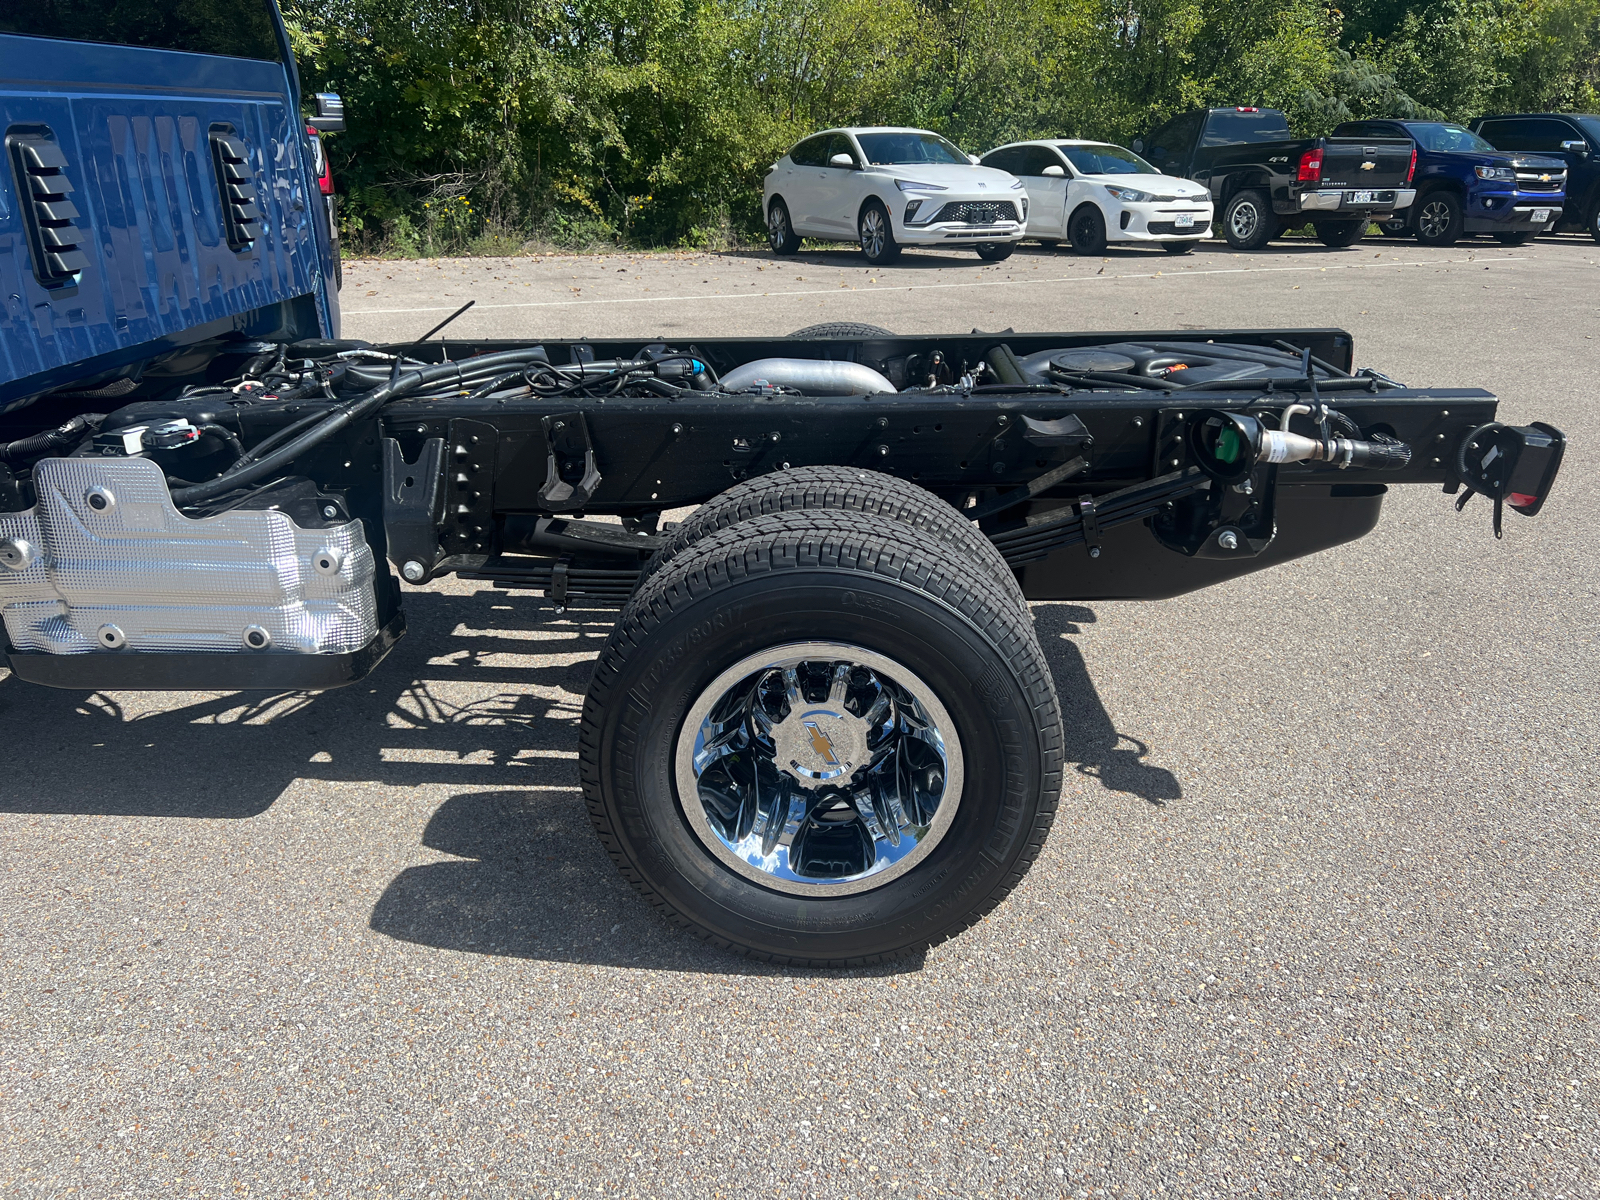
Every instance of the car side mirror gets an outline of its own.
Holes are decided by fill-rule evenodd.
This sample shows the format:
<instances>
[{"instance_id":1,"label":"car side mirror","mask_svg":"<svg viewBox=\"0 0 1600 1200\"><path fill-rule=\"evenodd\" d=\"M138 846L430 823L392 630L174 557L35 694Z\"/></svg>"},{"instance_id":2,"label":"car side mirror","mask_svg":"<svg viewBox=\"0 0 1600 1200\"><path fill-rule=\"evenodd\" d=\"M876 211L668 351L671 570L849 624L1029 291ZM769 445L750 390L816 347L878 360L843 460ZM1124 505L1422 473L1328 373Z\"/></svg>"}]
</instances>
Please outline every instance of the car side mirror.
<instances>
[{"instance_id":1,"label":"car side mirror","mask_svg":"<svg viewBox=\"0 0 1600 1200\"><path fill-rule=\"evenodd\" d=\"M335 93L316 93L314 98L315 102L315 114L306 122L321 133L343 132L346 127L342 97Z\"/></svg>"},{"instance_id":2,"label":"car side mirror","mask_svg":"<svg viewBox=\"0 0 1600 1200\"><path fill-rule=\"evenodd\" d=\"M834 167L847 168L854 168L856 164L854 159L849 153L838 153L831 156L829 160L829 165Z\"/></svg>"},{"instance_id":3,"label":"car side mirror","mask_svg":"<svg viewBox=\"0 0 1600 1200\"><path fill-rule=\"evenodd\" d=\"M1142 139L1135 139L1130 148L1136 153L1143 154L1145 146Z\"/></svg>"},{"instance_id":4,"label":"car side mirror","mask_svg":"<svg viewBox=\"0 0 1600 1200\"><path fill-rule=\"evenodd\" d=\"M970 164L976 166L981 165L981 161L978 156L969 154L968 157Z\"/></svg>"},{"instance_id":5,"label":"car side mirror","mask_svg":"<svg viewBox=\"0 0 1600 1200\"><path fill-rule=\"evenodd\" d=\"M1562 151L1573 153L1581 157L1586 157L1588 153L1588 147L1586 141L1576 140L1566 140L1562 142L1560 147Z\"/></svg>"},{"instance_id":6,"label":"car side mirror","mask_svg":"<svg viewBox=\"0 0 1600 1200\"><path fill-rule=\"evenodd\" d=\"M1052 164L1045 167L1041 173L1044 177L1053 178L1065 178L1065 169L1059 165Z\"/></svg>"}]
</instances>

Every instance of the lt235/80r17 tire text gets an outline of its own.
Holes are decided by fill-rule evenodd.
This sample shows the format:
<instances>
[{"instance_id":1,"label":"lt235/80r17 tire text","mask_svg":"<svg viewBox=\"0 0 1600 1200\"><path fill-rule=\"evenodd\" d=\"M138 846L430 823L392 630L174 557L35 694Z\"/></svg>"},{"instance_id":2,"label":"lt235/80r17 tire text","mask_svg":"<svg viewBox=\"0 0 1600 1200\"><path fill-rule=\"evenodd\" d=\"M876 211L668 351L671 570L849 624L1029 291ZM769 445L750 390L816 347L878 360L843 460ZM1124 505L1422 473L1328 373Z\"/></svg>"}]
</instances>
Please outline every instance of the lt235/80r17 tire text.
<instances>
[{"instance_id":1,"label":"lt235/80r17 tire text","mask_svg":"<svg viewBox=\"0 0 1600 1200\"><path fill-rule=\"evenodd\" d=\"M672 920L715 943L776 961L818 965L859 964L907 955L962 930L1000 902L1036 858L1054 814L1061 782L1062 736L1054 685L1030 623L990 575L918 529L858 513L806 512L754 518L707 538L655 576L625 608L598 661L581 720L580 764L586 801L600 840L628 879Z\"/></svg>"}]
</instances>

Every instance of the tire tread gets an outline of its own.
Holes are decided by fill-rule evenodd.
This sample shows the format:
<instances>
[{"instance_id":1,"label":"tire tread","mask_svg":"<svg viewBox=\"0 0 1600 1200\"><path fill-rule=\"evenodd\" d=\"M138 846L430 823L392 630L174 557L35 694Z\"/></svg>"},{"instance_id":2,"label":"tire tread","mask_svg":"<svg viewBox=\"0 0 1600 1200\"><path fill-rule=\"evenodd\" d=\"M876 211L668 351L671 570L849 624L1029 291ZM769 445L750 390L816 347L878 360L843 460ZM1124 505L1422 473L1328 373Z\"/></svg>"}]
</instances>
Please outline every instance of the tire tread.
<instances>
[{"instance_id":1,"label":"tire tread","mask_svg":"<svg viewBox=\"0 0 1600 1200\"><path fill-rule=\"evenodd\" d=\"M780 965L837 967L863 965L900 959L956 935L985 917L1014 889L1040 854L1058 808L1065 760L1060 708L1049 668L1028 616L987 573L921 529L850 511L807 510L798 526L793 512L755 517L705 537L658 572L621 613L596 664L580 723L580 777L587 810L600 842L626 880L676 927L724 949ZM869 574L899 582L937 600L982 634L1011 665L1030 705L1042 759L1040 799L1020 852L991 892L935 932L888 952L837 959L782 955L738 944L704 929L655 891L624 854L600 786L601 729L625 662L641 649L666 617L743 579L819 570Z\"/></svg>"}]
</instances>

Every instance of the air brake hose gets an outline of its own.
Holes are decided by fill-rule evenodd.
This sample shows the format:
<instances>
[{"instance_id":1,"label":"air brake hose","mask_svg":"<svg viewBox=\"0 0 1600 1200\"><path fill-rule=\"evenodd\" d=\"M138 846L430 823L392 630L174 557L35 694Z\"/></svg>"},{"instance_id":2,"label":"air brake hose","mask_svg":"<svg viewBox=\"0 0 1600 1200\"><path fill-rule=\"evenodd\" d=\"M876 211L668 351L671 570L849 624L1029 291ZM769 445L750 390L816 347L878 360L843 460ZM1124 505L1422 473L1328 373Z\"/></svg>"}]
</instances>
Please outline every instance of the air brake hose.
<instances>
[{"instance_id":1,"label":"air brake hose","mask_svg":"<svg viewBox=\"0 0 1600 1200\"><path fill-rule=\"evenodd\" d=\"M294 460L350 424L372 414L389 402L428 384L479 373L526 360L535 351L515 349L456 362L440 364L403 374L330 412L323 421L278 449L244 468L203 483L172 491L172 500L177 507L188 507L242 487L279 472Z\"/></svg>"}]
</instances>

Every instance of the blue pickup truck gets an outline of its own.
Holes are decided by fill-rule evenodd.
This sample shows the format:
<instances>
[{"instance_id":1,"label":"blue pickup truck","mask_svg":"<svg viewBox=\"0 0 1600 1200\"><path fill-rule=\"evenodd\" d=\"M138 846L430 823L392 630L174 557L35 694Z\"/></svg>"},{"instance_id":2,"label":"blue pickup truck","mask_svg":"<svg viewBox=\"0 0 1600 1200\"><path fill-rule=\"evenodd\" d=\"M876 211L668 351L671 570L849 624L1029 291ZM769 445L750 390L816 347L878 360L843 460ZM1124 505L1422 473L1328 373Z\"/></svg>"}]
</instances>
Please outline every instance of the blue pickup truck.
<instances>
[{"instance_id":1,"label":"blue pickup truck","mask_svg":"<svg viewBox=\"0 0 1600 1200\"><path fill-rule=\"evenodd\" d=\"M1566 164L1558 159L1532 154L1505 153L1463 126L1444 122L1401 120L1366 120L1341 124L1333 131L1337 137L1409 138L1417 148L1414 183L1418 196L1406 213L1379 224L1384 233L1397 237L1410 233L1426 245L1450 246L1465 234L1489 233L1506 245L1522 245L1561 220L1565 200Z\"/></svg>"},{"instance_id":2,"label":"blue pickup truck","mask_svg":"<svg viewBox=\"0 0 1600 1200\"><path fill-rule=\"evenodd\" d=\"M1595 241L1600 242L1600 115L1574 113L1535 113L1531 114L1505 114L1476 118L1469 124L1472 130L1502 150L1519 153L1533 153L1562 162L1567 168L1567 205L1557 230L1578 229L1587 231Z\"/></svg>"},{"instance_id":3,"label":"blue pickup truck","mask_svg":"<svg viewBox=\"0 0 1600 1200\"><path fill-rule=\"evenodd\" d=\"M1166 598L1350 542L1373 530L1391 484L1465 489L1529 516L1545 503L1565 442L1554 428L1497 423L1495 396L1477 388L1412 389L1355 361L1351 335L1333 328L898 336L877 326L829 324L785 336L486 340L461 331L382 345L341 337L329 223L308 138L301 94L280 14L270 0L40 2L0 9L0 297L0 612L7 654L0 701L24 689L319 692L366 678L405 631L406 610L449 614L407 590L449 575L512 593L496 601L499 627L550 620L529 596L615 622L587 688L572 774L604 849L668 919L719 945L781 963L852 966L907 956L960 931L1003 900L1040 852L1058 803L1068 740L1056 688L1027 601ZM1358 236L1373 205L1395 208L1409 153L1404 143L1305 145L1277 167L1290 210L1343 214L1327 236ZM42 728L37 743L7 746L15 765L47 758L60 740Z\"/></svg>"},{"instance_id":4,"label":"blue pickup truck","mask_svg":"<svg viewBox=\"0 0 1600 1200\"><path fill-rule=\"evenodd\" d=\"M286 35L272 0L213 5L129 5L107 0L78 0L74 4L0 5L0 109L10 186L0 188L0 410L63 383L113 396L145 379L183 369L207 349L244 339L339 335L339 309L331 231Z\"/></svg>"}]
</instances>

